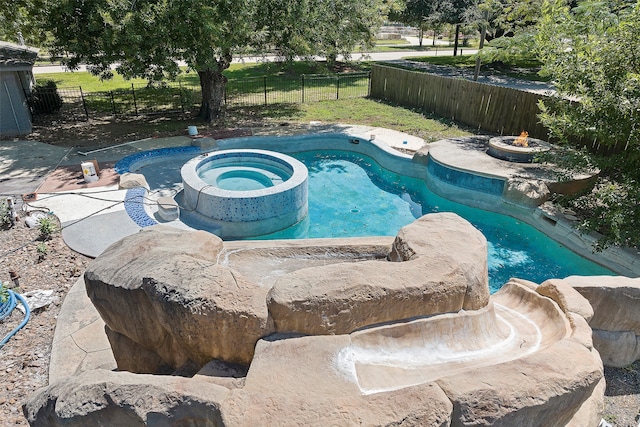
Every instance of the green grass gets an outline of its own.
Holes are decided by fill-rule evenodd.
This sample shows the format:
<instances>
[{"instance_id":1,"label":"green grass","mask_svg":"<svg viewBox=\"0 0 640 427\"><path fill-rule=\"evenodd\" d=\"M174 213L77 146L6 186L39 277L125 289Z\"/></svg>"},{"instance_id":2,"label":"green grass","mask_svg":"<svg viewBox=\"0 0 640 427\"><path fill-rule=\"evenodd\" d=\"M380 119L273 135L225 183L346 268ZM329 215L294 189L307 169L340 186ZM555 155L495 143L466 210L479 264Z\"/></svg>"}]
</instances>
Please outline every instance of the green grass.
<instances>
[{"instance_id":1,"label":"green grass","mask_svg":"<svg viewBox=\"0 0 640 427\"><path fill-rule=\"evenodd\" d=\"M229 104L225 118L211 126L222 127L276 125L283 123L308 123L312 121L368 125L389 128L424 138L428 142L448 137L470 135L470 132L452 122L428 115L422 112L363 98L361 94L367 91L367 79L340 80L340 100L324 101L335 96L337 87L334 79L330 77L315 80L310 77L305 80L305 103L299 103L299 83L294 81L285 87L279 86L278 79L268 79L268 105L237 106L238 100L231 98L235 89L233 84L228 85ZM324 63L313 63L298 62L291 64L262 63L258 64L233 64L225 73L230 80L247 80L240 96L254 98L248 99L248 104L259 104L264 97L264 81L261 76L291 76L321 74L343 71L368 71L371 63L343 64L330 68ZM84 92L113 91L118 113L124 113L125 109L131 109L131 83L135 84L138 110L145 113L146 81L139 79L127 81L115 73L113 79L104 82L87 72L59 73L38 76L39 81L53 79L60 87L81 86ZM180 105L181 99L185 99L189 110L198 103L198 78L196 73L187 73L180 76L183 96L173 85L164 91L161 106ZM111 96L97 96L93 98L89 94L86 98L91 111L111 112ZM169 129L175 127L182 128L184 124L173 125L173 119L164 124ZM148 96L157 99L160 95L150 92Z\"/></svg>"},{"instance_id":2,"label":"green grass","mask_svg":"<svg viewBox=\"0 0 640 427\"><path fill-rule=\"evenodd\" d=\"M350 64L339 63L329 68L325 62L310 63L306 62L297 62L286 64L269 62L271 63L257 63L233 64L224 73L228 79L242 79L250 77L275 76L298 76L304 74L328 74L332 73L368 71L372 65L368 62L361 62ZM120 89L130 89L132 84L138 86L147 84L146 79L135 79L127 80L115 72L112 79L102 81L97 77L88 72L65 72L63 73L50 73L37 75L37 82L49 80L54 80L59 88L81 87L84 92L108 91ZM198 73L190 72L179 75L178 81L190 85L199 85Z\"/></svg>"},{"instance_id":3,"label":"green grass","mask_svg":"<svg viewBox=\"0 0 640 427\"><path fill-rule=\"evenodd\" d=\"M481 63L481 73L497 75L503 75L524 80L539 81L549 81L549 79L541 77L538 73L542 64L536 60L518 60L508 63L504 63L499 61L487 63ZM460 55L458 56L446 56L424 57L420 56L414 57L406 57L407 60L459 68L474 69L476 61L476 55Z\"/></svg>"},{"instance_id":4,"label":"green grass","mask_svg":"<svg viewBox=\"0 0 640 427\"><path fill-rule=\"evenodd\" d=\"M339 123L363 125L381 127L399 131L423 138L427 143L449 137L470 136L472 132L453 122L427 114L418 110L414 110L364 98L349 99L332 101L313 102L302 104L283 104L260 107L233 108L228 110L222 126L236 126L240 123L253 122L259 122L265 125L275 126L284 123L292 123L307 124L312 121L319 121L323 123Z\"/></svg>"}]
</instances>

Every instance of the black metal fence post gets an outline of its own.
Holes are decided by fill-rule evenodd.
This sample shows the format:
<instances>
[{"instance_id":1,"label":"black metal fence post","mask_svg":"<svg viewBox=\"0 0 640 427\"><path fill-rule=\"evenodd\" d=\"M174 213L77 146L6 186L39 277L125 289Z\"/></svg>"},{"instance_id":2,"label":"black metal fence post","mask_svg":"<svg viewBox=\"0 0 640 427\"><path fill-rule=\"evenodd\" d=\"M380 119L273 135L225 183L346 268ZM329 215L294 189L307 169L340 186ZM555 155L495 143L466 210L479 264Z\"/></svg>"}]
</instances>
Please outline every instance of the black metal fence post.
<instances>
[{"instance_id":1,"label":"black metal fence post","mask_svg":"<svg viewBox=\"0 0 640 427\"><path fill-rule=\"evenodd\" d=\"M134 85L132 82L131 86L133 99L134 104L134 108L136 116L140 114L138 114L137 102L135 92Z\"/></svg>"},{"instance_id":2,"label":"black metal fence post","mask_svg":"<svg viewBox=\"0 0 640 427\"><path fill-rule=\"evenodd\" d=\"M267 77L265 76L263 77L264 87L264 105L267 105Z\"/></svg>"},{"instance_id":3,"label":"black metal fence post","mask_svg":"<svg viewBox=\"0 0 640 427\"><path fill-rule=\"evenodd\" d=\"M302 103L306 102L305 101L305 77L304 73L301 77L301 83L302 99Z\"/></svg>"},{"instance_id":4,"label":"black metal fence post","mask_svg":"<svg viewBox=\"0 0 640 427\"><path fill-rule=\"evenodd\" d=\"M339 95L340 81L340 76L336 76L336 99L339 99Z\"/></svg>"},{"instance_id":5,"label":"black metal fence post","mask_svg":"<svg viewBox=\"0 0 640 427\"><path fill-rule=\"evenodd\" d=\"M82 103L86 118L88 121L89 117L88 108L86 102L81 86L79 86L80 94Z\"/></svg>"},{"instance_id":6,"label":"black metal fence post","mask_svg":"<svg viewBox=\"0 0 640 427\"><path fill-rule=\"evenodd\" d=\"M109 92L111 101L112 108L112 112L115 116L117 114L116 109L114 96L113 91L111 91Z\"/></svg>"},{"instance_id":7,"label":"black metal fence post","mask_svg":"<svg viewBox=\"0 0 640 427\"><path fill-rule=\"evenodd\" d=\"M185 111L184 99L183 94L183 90L182 85L180 80L178 80L179 86L179 92L181 107L181 112L184 113Z\"/></svg>"}]
</instances>

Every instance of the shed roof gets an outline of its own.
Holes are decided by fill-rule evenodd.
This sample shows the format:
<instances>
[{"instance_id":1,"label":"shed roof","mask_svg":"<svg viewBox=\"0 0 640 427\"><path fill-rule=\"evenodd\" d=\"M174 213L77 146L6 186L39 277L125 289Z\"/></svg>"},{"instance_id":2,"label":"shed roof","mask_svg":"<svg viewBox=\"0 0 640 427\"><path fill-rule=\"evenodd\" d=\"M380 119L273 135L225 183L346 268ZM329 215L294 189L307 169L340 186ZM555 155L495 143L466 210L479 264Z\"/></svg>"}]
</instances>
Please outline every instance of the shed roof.
<instances>
[{"instance_id":1,"label":"shed roof","mask_svg":"<svg viewBox=\"0 0 640 427\"><path fill-rule=\"evenodd\" d=\"M39 49L3 41L0 41L0 67L31 67L35 62Z\"/></svg>"}]
</instances>

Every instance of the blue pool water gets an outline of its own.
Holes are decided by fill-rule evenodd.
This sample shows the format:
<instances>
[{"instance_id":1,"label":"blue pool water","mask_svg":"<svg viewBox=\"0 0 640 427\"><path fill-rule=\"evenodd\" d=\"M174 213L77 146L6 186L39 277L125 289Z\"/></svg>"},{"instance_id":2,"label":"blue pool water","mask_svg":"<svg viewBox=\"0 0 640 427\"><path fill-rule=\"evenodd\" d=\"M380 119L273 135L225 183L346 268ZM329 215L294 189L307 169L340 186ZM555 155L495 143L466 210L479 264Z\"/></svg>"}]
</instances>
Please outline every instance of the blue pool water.
<instances>
[{"instance_id":1,"label":"blue pool water","mask_svg":"<svg viewBox=\"0 0 640 427\"><path fill-rule=\"evenodd\" d=\"M291 177L291 173L287 173L282 169L263 163L244 161L240 162L225 163L222 165L216 165L214 161L198 169L198 175L206 183L213 184L222 189L236 191L249 191L272 187L282 183L287 179Z\"/></svg>"},{"instance_id":2,"label":"blue pool water","mask_svg":"<svg viewBox=\"0 0 640 427\"><path fill-rule=\"evenodd\" d=\"M518 277L540 283L549 278L562 278L573 274L588 275L614 274L609 270L579 256L532 227L513 218L473 208L447 200L431 192L423 181L406 177L384 170L373 160L362 155L335 151L297 153L293 155L309 168L309 215L303 222L284 231L262 237L267 239L286 238L351 237L357 236L396 235L400 228L427 213L440 212L454 212L469 221L484 234L488 241L490 286L493 293L512 277Z\"/></svg>"},{"instance_id":3,"label":"blue pool water","mask_svg":"<svg viewBox=\"0 0 640 427\"><path fill-rule=\"evenodd\" d=\"M309 215L301 222L285 230L259 237L263 239L380 236L395 236L399 229L425 214L433 212L454 212L466 219L481 231L488 240L490 286L493 293L512 277L518 277L540 283L549 278L562 278L573 274L588 275L614 274L608 270L577 255L532 227L513 218L473 208L447 200L431 192L422 180L405 177L381 168L374 160L364 155L341 151L322 150L290 154L305 164L309 170ZM146 175L152 189L176 188L180 182L180 167L183 162L174 157L170 160L162 159L136 171Z\"/></svg>"}]
</instances>

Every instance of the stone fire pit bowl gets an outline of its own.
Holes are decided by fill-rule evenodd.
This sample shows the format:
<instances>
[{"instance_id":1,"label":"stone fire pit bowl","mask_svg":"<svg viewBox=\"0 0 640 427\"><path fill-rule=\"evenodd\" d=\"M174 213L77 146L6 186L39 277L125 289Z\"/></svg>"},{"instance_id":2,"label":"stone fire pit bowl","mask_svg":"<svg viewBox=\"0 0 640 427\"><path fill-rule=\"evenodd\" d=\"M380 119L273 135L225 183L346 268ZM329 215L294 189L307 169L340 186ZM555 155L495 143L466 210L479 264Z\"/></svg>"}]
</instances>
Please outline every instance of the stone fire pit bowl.
<instances>
[{"instance_id":1,"label":"stone fire pit bowl","mask_svg":"<svg viewBox=\"0 0 640 427\"><path fill-rule=\"evenodd\" d=\"M501 136L499 137L494 137L489 140L487 153L493 157L503 160L520 163L531 163L535 155L545 152L551 149L551 144L542 140L534 138L527 138L528 147L512 145L518 136Z\"/></svg>"}]
</instances>

